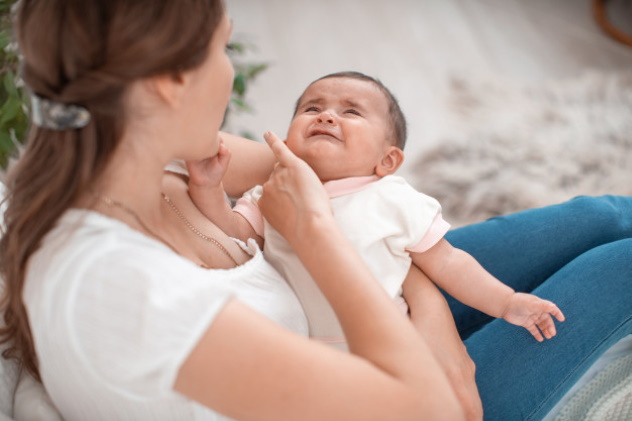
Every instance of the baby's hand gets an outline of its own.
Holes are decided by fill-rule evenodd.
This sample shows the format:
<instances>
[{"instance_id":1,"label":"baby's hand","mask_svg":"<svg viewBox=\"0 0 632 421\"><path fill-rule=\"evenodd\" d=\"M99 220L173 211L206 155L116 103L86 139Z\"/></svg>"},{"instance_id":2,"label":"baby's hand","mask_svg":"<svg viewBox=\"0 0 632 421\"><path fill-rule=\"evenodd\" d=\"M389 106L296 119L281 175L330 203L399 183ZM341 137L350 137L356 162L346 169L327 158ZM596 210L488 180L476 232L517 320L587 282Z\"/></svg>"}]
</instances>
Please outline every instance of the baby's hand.
<instances>
[{"instance_id":1,"label":"baby's hand","mask_svg":"<svg viewBox=\"0 0 632 421\"><path fill-rule=\"evenodd\" d=\"M229 150L224 144L223 140L220 138L218 150L217 154L212 157L198 161L186 161L189 174L189 184L198 187L203 187L207 188L219 186L227 170L231 155Z\"/></svg>"},{"instance_id":2,"label":"baby's hand","mask_svg":"<svg viewBox=\"0 0 632 421\"><path fill-rule=\"evenodd\" d=\"M515 293L509 298L509 303L504 312L502 317L508 322L526 328L535 338L539 342L543 342L543 336L549 339L556 335L556 330L553 318L554 317L561 322L565 320L563 313L555 304L550 301L542 299L532 294L520 293Z\"/></svg>"}]
</instances>

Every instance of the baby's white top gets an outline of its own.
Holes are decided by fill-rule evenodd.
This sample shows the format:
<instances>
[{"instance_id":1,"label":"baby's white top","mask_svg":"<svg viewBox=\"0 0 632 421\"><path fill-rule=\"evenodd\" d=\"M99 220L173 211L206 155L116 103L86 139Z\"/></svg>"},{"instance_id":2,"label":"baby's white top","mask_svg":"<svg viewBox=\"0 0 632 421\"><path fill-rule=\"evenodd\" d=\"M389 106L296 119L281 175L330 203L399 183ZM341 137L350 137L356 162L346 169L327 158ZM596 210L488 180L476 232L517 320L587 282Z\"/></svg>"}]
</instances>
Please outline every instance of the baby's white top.
<instances>
[{"instance_id":1,"label":"baby's white top","mask_svg":"<svg viewBox=\"0 0 632 421\"><path fill-rule=\"evenodd\" d=\"M381 178L374 176L352 177L328 182L323 185L329 195L334 215L339 227L363 259L377 280L404 311L409 310L402 296L402 285L412 262L410 252L421 253L431 248L443 237L451 226L442 219L441 207L438 201L416 190L401 177L392 174ZM246 218L258 234L265 238L264 256L288 281L299 298L308 319L310 337L343 349L347 349L342 329L332 308L296 255L287 241L263 219L257 205L263 189L259 185L245 194L237 203L234 209Z\"/></svg>"}]
</instances>

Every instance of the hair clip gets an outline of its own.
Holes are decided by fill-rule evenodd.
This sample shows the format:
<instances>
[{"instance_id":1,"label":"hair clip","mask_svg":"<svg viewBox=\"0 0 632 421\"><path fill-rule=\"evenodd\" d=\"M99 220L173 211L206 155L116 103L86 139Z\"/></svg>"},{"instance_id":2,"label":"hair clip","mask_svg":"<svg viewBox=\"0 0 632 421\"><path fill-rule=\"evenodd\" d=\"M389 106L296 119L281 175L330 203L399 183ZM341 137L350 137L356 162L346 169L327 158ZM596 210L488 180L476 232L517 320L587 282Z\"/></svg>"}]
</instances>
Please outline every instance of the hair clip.
<instances>
[{"instance_id":1,"label":"hair clip","mask_svg":"<svg viewBox=\"0 0 632 421\"><path fill-rule=\"evenodd\" d=\"M90 122L90 112L85 108L80 106L65 104L49 100L33 94L31 96L31 110L32 120L34 124L40 127L53 130L62 130L77 129L85 127Z\"/></svg>"}]
</instances>

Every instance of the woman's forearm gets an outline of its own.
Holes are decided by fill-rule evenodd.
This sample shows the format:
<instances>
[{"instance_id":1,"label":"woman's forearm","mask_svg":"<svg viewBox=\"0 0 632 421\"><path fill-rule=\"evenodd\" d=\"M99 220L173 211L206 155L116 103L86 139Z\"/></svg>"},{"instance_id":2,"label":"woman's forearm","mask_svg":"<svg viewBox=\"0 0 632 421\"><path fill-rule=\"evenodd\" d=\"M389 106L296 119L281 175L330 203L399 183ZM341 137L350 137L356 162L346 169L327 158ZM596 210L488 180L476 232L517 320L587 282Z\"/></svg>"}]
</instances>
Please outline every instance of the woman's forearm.
<instances>
[{"instance_id":1,"label":"woman's forearm","mask_svg":"<svg viewBox=\"0 0 632 421\"><path fill-rule=\"evenodd\" d=\"M302 234L303 238L310 238L309 244L303 244L295 248L296 252L332 306L342 326L351 352L366 359L396 379L423 392L427 399L427 393L435 394L445 401L453 394L448 392L451 388L443 372L438 365L426 342L405 319L378 282L366 282L374 277L344 235L332 224L316 223ZM326 250L326 252L314 253L314 250ZM413 367L425 367L420 372Z\"/></svg>"},{"instance_id":2,"label":"woman's forearm","mask_svg":"<svg viewBox=\"0 0 632 421\"><path fill-rule=\"evenodd\" d=\"M482 416L482 405L475 381L475 366L459 336L451 311L444 296L426 275L416 265L412 265L403 286L404 297L409 307L411 320L414 326L421 336L425 338L433 354L446 374L450 383L466 414L467 419L471 421L480 420Z\"/></svg>"},{"instance_id":3,"label":"woman's forearm","mask_svg":"<svg viewBox=\"0 0 632 421\"><path fill-rule=\"evenodd\" d=\"M338 227L332 213L328 197L320 181L306 163L294 156L288 148L273 135L269 135L267 139L279 162L268 182L263 185L263 194L259 202L260 209L270 224L285 237L334 310L343 329L351 353L380 370L396 388L404 401L418 405L419 415L435 413L438 402L442 402L441 407L449 407L454 411L452 420L460 418L461 409L445 375L438 365L424 340L415 330L375 279L365 263Z\"/></svg>"}]
</instances>

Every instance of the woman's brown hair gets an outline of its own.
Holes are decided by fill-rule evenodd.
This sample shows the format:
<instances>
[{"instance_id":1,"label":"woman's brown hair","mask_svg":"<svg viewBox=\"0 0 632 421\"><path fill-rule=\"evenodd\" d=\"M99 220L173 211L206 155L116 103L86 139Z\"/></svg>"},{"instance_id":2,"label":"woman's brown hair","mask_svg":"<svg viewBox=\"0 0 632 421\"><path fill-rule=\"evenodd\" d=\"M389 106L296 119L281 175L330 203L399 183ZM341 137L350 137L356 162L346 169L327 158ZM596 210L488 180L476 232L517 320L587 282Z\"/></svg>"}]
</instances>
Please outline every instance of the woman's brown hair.
<instances>
[{"instance_id":1,"label":"woman's brown hair","mask_svg":"<svg viewBox=\"0 0 632 421\"><path fill-rule=\"evenodd\" d=\"M43 239L63 213L70 208L103 172L119 143L126 123L125 94L131 82L156 75L176 73L197 67L205 60L210 40L224 13L222 0L21 0L16 11L14 27L22 57L22 76L28 88L37 95L60 103L79 105L90 110L91 121L85 128L60 131L55 131L32 126L22 156L7 175L5 230L0 241L0 273L6 285L0 303L4 316L5 326L0 329L0 342L10 343L2 357L16 358L27 371L39 379L38 365L26 310L22 300L22 293L30 256L38 249Z\"/></svg>"}]
</instances>

